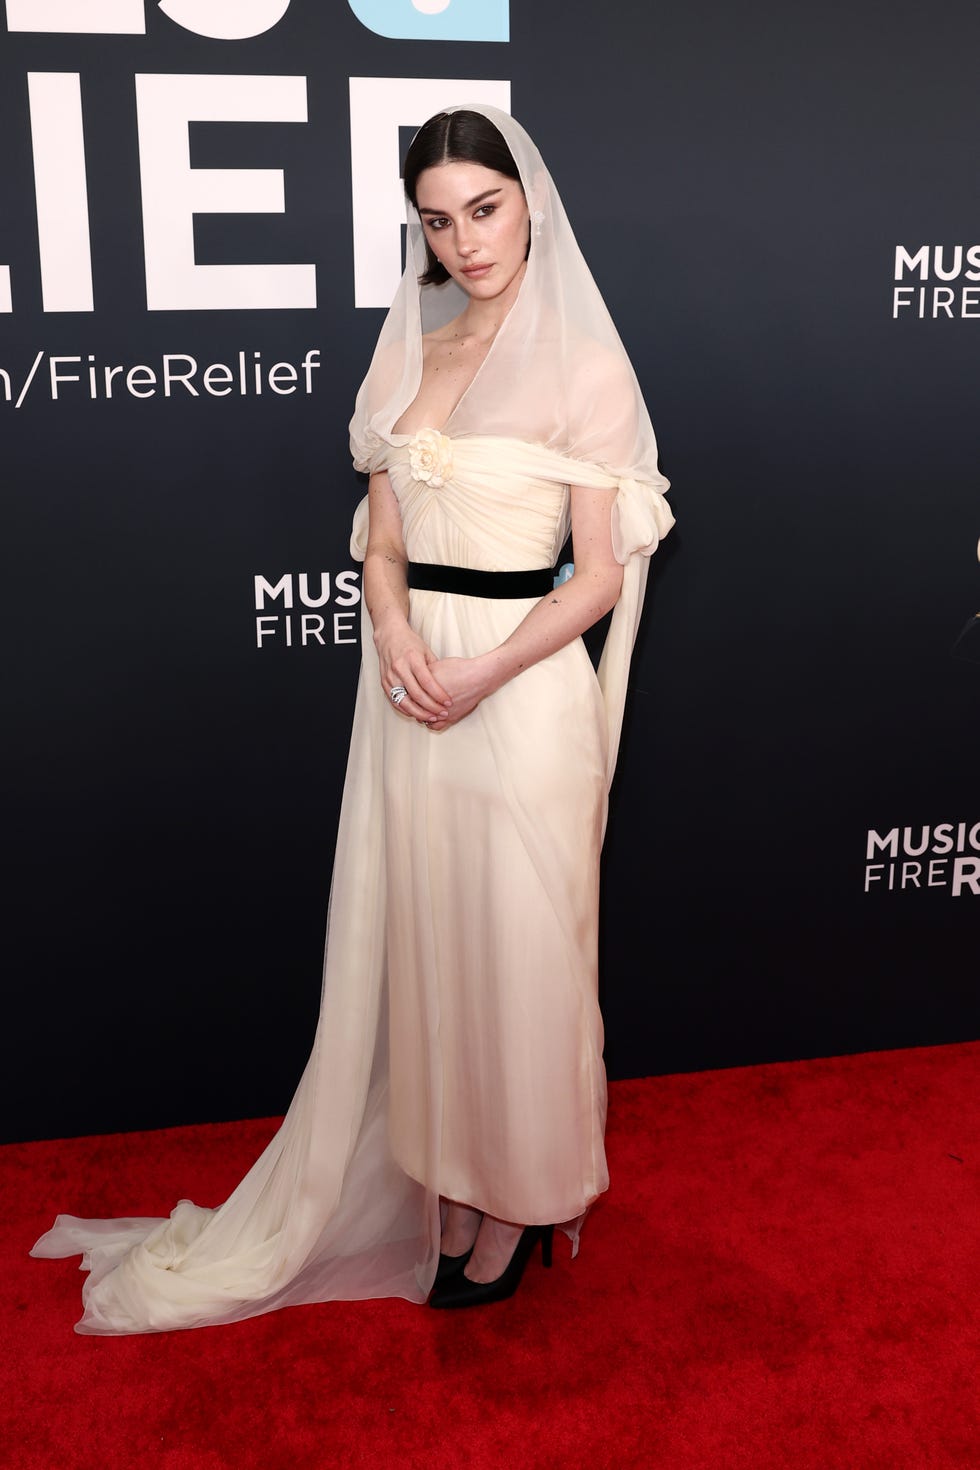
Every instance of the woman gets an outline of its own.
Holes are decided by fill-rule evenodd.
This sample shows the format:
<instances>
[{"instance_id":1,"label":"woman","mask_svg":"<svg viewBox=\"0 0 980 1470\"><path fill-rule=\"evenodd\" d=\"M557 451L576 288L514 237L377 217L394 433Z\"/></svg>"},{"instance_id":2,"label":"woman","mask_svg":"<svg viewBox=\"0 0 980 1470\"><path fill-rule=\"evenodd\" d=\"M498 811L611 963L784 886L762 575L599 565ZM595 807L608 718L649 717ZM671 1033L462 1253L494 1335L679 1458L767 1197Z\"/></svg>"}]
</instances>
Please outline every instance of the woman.
<instances>
[{"instance_id":1,"label":"woman","mask_svg":"<svg viewBox=\"0 0 980 1470\"><path fill-rule=\"evenodd\" d=\"M357 400L351 431L355 465L372 476L355 520L353 550L365 559L362 666L333 877L320 1023L311 1058L281 1129L230 1199L216 1211L181 1202L167 1220L81 1221L61 1216L34 1254L85 1254L84 1332L153 1331L234 1320L298 1302L392 1294L425 1301L438 1271L433 1306L469 1306L511 1293L535 1244L559 1222L576 1244L582 1217L607 1182L603 1149L605 1091L596 990L598 857L648 556L671 525L651 427L632 371L534 144L506 113L476 105L447 110L420 129L407 160L409 262ZM597 681L577 635L615 604ZM572 528L576 572L556 590L549 570Z\"/></svg>"}]
</instances>

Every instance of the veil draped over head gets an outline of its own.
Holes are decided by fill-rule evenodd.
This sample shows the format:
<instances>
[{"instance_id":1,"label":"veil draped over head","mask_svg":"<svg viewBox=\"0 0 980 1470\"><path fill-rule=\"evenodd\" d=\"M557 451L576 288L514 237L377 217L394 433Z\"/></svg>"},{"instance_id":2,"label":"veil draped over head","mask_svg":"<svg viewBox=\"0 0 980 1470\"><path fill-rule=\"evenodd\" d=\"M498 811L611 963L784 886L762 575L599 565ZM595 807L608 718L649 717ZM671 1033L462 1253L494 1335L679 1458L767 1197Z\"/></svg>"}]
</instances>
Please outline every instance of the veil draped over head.
<instances>
[{"instance_id":1,"label":"veil draped over head","mask_svg":"<svg viewBox=\"0 0 980 1470\"><path fill-rule=\"evenodd\" d=\"M449 436L503 436L546 450L555 475L570 485L606 486L617 492L612 519L613 548L625 569L623 590L608 634L599 673L609 720L609 774L611 779L618 747L629 664L643 598L648 558L674 521L663 495L670 485L659 470L655 435L632 365L578 244L553 181L533 140L507 112L476 102L443 109L481 113L498 128L514 159L530 212L530 251L519 293L474 378L441 428ZM468 303L466 293L451 279L441 285L419 285L427 263L423 226L417 209L408 201L407 264L356 401L351 427L351 449L356 469L369 472L378 467L394 439L393 426L417 395L422 381L423 336L457 317ZM364 556L363 527L355 527L354 552ZM543 472L539 455L531 471Z\"/></svg>"},{"instance_id":2,"label":"veil draped over head","mask_svg":"<svg viewBox=\"0 0 980 1470\"><path fill-rule=\"evenodd\" d=\"M476 377L455 408L446 427L454 436L477 433L521 438L666 490L668 482L658 472L655 436L631 363L572 231L558 192L535 144L520 124L503 111L481 103L444 109L481 113L499 129L515 161L531 215L531 248L521 289ZM419 286L419 277L426 269L425 237L419 214L409 200L407 266L382 329L367 377L358 394L350 433L355 467L368 471L380 444L418 393L422 374L422 336L458 316L468 302L464 291L452 279L439 286Z\"/></svg>"}]
</instances>

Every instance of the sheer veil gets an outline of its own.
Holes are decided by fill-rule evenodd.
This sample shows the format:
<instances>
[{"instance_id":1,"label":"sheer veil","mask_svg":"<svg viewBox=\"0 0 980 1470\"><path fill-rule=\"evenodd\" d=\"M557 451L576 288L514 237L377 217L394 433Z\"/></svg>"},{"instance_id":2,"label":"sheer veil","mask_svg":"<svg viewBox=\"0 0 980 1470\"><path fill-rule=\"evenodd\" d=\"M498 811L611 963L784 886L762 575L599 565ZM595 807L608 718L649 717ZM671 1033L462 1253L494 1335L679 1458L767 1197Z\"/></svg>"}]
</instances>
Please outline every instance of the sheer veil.
<instances>
[{"instance_id":1,"label":"sheer veil","mask_svg":"<svg viewBox=\"0 0 980 1470\"><path fill-rule=\"evenodd\" d=\"M451 434L505 435L535 443L665 490L668 483L658 471L656 438L631 363L574 236L558 192L538 150L521 125L504 112L485 104L446 108L482 113L500 130L516 162L531 216L531 248L520 292L477 375L451 416ZM407 266L381 332L371 367L358 395L351 427L351 446L357 468L368 469L375 451L419 389L422 367L422 335L456 317L467 303L462 289L451 280L440 286L419 287L418 280L425 267L425 242L419 214L409 201Z\"/></svg>"}]
</instances>

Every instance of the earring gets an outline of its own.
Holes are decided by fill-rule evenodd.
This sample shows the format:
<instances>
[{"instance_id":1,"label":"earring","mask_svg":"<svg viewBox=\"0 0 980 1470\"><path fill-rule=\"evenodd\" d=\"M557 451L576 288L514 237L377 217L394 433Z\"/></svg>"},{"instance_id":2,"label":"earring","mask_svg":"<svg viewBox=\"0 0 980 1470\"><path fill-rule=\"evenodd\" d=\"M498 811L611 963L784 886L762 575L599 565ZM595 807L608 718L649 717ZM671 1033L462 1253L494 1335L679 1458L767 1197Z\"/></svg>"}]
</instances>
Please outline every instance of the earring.
<instances>
[{"instance_id":1,"label":"earring","mask_svg":"<svg viewBox=\"0 0 980 1470\"><path fill-rule=\"evenodd\" d=\"M534 225L534 234L539 237L542 233L542 228L545 218L544 213L540 210L536 210L533 215Z\"/></svg>"}]
</instances>

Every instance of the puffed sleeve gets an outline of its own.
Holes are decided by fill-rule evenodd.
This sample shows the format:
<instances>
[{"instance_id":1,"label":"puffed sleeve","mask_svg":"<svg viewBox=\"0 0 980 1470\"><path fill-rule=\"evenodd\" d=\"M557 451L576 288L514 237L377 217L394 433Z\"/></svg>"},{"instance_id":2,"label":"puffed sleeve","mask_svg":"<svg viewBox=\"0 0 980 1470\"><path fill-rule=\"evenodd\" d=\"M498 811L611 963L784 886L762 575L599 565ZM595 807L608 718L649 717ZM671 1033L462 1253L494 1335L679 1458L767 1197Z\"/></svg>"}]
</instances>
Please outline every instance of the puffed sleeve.
<instances>
[{"instance_id":1,"label":"puffed sleeve","mask_svg":"<svg viewBox=\"0 0 980 1470\"><path fill-rule=\"evenodd\" d=\"M612 511L611 527L613 550L617 560L624 566L635 553L647 557L654 553L662 539L674 524L674 518L663 492L668 483L663 480L663 488L624 477L619 481Z\"/></svg>"}]
</instances>

